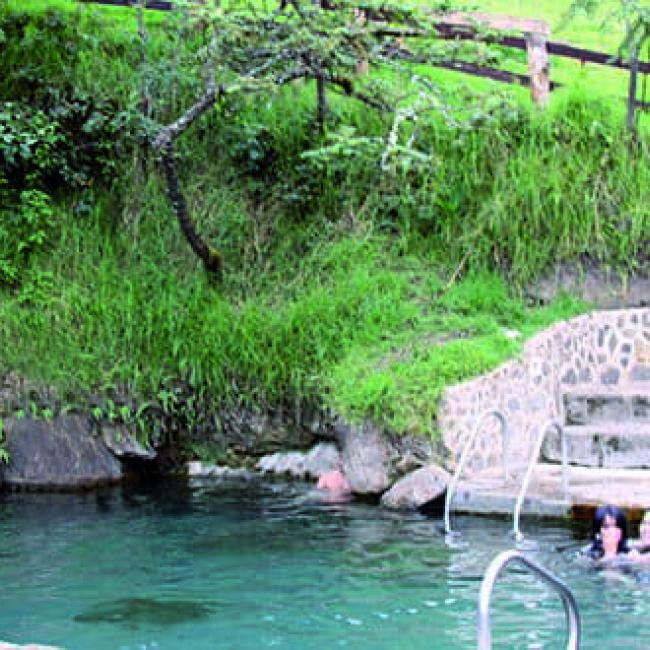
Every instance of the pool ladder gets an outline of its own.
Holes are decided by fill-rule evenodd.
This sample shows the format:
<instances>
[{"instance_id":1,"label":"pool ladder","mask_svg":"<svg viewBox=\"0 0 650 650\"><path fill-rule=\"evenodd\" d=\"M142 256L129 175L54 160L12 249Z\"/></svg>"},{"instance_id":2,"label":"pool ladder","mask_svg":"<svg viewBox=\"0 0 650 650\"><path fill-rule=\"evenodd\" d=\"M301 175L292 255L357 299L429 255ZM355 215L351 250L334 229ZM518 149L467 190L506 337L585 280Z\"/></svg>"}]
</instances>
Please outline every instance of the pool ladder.
<instances>
[{"instance_id":1,"label":"pool ladder","mask_svg":"<svg viewBox=\"0 0 650 650\"><path fill-rule=\"evenodd\" d=\"M567 585L544 567L516 550L503 551L494 558L488 567L484 575L479 594L477 629L477 650L491 650L492 645L491 638L490 603L494 585L500 573L510 564L517 563L522 565L552 587L559 595L563 604L568 631L566 649L571 650L579 650L580 646L581 626L579 611L576 599Z\"/></svg>"},{"instance_id":2,"label":"pool ladder","mask_svg":"<svg viewBox=\"0 0 650 650\"><path fill-rule=\"evenodd\" d=\"M538 428L538 432L526 472L523 479L521 488L517 498L513 515L513 532L515 540L519 542L523 540L523 534L521 533L519 524L521 510L533 471L538 462L539 457L544 440L549 430L556 430L560 436L561 452L561 462L562 466L561 477L562 494L565 501L569 501L568 456L566 434L564 429L555 419L549 419L543 425Z\"/></svg>"},{"instance_id":3,"label":"pool ladder","mask_svg":"<svg viewBox=\"0 0 650 650\"><path fill-rule=\"evenodd\" d=\"M568 475L567 444L565 429L554 419L549 419L539 427L535 442L515 504L513 515L513 534L517 542L523 541L523 535L520 530L520 517L521 511L534 469L537 464L544 440L549 430L556 430L560 435L562 472L561 478L563 497L568 501L569 480ZM488 418L493 417L497 419L500 425L502 439L504 484L510 480L509 463L509 449L511 434L507 420L501 411L494 409L483 412L478 418L475 426L467 440L461 453L459 461L446 494L444 516L444 528L447 535L453 534L450 522L450 509L460 477L470 455L482 426Z\"/></svg>"},{"instance_id":4,"label":"pool ladder","mask_svg":"<svg viewBox=\"0 0 650 650\"><path fill-rule=\"evenodd\" d=\"M450 535L453 533L450 522L450 510L452 501L463 470L471 453L478 435L485 421L491 417L495 417L498 421L500 425L503 442L503 456L504 480L506 483L509 479L509 456L508 449L510 438L510 433L507 421L502 412L495 409L483 411L477 420L475 426L470 435L467 439L462 451L455 471L446 493L444 515L444 527L446 535Z\"/></svg>"}]
</instances>

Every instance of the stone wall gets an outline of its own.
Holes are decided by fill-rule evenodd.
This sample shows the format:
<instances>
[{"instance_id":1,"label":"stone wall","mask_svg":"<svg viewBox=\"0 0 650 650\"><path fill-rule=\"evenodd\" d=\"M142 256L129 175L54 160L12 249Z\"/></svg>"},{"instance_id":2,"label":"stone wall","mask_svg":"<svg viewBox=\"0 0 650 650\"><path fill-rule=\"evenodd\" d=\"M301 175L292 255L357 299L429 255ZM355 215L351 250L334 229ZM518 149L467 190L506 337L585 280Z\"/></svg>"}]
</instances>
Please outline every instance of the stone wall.
<instances>
[{"instance_id":1,"label":"stone wall","mask_svg":"<svg viewBox=\"0 0 650 650\"><path fill-rule=\"evenodd\" d=\"M439 422L444 443L452 453L452 467L458 462L461 451L480 414L487 410L498 409L506 417L511 431L509 457L512 467L527 464L538 428L550 419L564 420L563 394L568 390L593 386L610 390L632 384L646 384L650 392L650 308L637 309L596 312L558 323L527 341L519 358L507 362L492 372L470 381L448 388L442 398L439 411ZM467 464L467 472L471 473L490 467L501 468L503 456L502 437L499 424L495 418L490 418L479 433L472 457Z\"/></svg>"}]
</instances>

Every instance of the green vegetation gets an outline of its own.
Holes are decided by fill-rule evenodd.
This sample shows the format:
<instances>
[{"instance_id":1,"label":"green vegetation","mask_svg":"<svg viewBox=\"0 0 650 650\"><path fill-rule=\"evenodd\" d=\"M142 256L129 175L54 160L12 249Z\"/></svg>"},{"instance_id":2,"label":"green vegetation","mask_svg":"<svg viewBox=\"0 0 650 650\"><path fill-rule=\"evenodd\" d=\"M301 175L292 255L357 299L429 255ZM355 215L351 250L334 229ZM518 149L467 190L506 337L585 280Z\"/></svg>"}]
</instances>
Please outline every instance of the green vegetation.
<instances>
[{"instance_id":1,"label":"green vegetation","mask_svg":"<svg viewBox=\"0 0 650 650\"><path fill-rule=\"evenodd\" d=\"M304 81L225 97L177 143L181 178L189 207L202 235L223 254L224 273L219 284L205 275L181 234L164 192L162 178L139 146L162 125L171 122L200 95L205 33L183 25L184 16L147 13L148 42L146 75L155 99L151 119L141 116L142 72L134 11L41 0L24 9L13 0L0 9L0 62L9 73L0 82L0 213L0 372L27 378L32 389L0 410L12 411L35 399L49 414L78 408L109 419L138 422L150 436L165 425L210 430L219 407L244 405L254 408L305 403L330 406L352 420L371 416L400 432L434 433L436 404L444 386L486 371L517 352L522 340L507 338L505 328L527 335L587 308L568 297L549 307L526 303L524 287L558 261L600 262L627 274L646 261L650 229L646 126L641 123L641 142L632 148L625 133L623 108L602 97L592 98L579 88L559 93L545 114L531 109L516 90L493 89L479 95L456 76L445 86L447 113L434 112L431 82L453 78L418 66L378 72L384 87L415 88L398 104L400 117L419 112L402 123L355 100L329 92L327 120L321 132L315 125L314 83ZM415 69L423 79L418 85L410 81Z\"/></svg>"}]
</instances>

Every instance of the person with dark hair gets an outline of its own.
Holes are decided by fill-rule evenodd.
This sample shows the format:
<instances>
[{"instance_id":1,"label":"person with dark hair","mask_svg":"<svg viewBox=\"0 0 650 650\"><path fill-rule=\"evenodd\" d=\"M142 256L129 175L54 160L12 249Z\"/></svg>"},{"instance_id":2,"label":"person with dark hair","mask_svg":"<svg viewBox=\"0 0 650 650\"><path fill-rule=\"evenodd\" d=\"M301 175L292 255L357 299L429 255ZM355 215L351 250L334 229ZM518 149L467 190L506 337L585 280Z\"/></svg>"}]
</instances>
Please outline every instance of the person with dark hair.
<instances>
[{"instance_id":1,"label":"person with dark hair","mask_svg":"<svg viewBox=\"0 0 650 650\"><path fill-rule=\"evenodd\" d=\"M598 507L594 515L592 526L591 542L586 554L594 560L607 562L629 552L627 519L622 509L612 505Z\"/></svg>"}]
</instances>

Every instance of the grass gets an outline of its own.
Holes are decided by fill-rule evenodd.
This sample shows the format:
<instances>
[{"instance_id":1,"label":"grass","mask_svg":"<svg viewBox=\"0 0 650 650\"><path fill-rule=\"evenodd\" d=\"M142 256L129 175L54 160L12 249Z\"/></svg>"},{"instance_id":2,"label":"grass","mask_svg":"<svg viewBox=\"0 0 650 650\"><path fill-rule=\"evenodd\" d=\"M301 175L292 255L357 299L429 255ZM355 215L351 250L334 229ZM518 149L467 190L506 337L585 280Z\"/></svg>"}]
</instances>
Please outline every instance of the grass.
<instances>
[{"instance_id":1,"label":"grass","mask_svg":"<svg viewBox=\"0 0 650 650\"><path fill-rule=\"evenodd\" d=\"M609 17L621 6L619 0L601 0L592 14L581 12L568 21L567 13L571 3L565 0L479 0L475 5L482 11L519 17L545 20L550 24L552 39L565 41L579 46L614 52L624 38L624 26Z\"/></svg>"},{"instance_id":2,"label":"grass","mask_svg":"<svg viewBox=\"0 0 650 650\"><path fill-rule=\"evenodd\" d=\"M381 149L335 156L322 165L323 140L313 127L313 87L293 85L276 94L233 103L225 113L208 116L181 141L182 173L189 204L203 232L224 254L227 273L221 286L209 283L181 236L156 174L140 179L127 159L113 185L93 188L89 208L80 214L81 195L61 198L51 244L33 256L19 285L0 289L0 370L17 372L42 386L53 386L58 408L102 395L127 406L131 413L147 402L166 414L182 408L192 416L239 403L255 408L310 402L329 406L353 421L370 417L397 431L435 435L436 403L445 386L489 370L518 352L522 340L555 321L588 309L568 296L544 308L526 304L522 289L558 261L598 261L629 273L644 261L650 241L647 132L642 124L640 150L631 149L622 128L622 111L580 89L558 94L548 112L540 113L509 92L501 98L492 94L460 109L464 123L452 129L435 115L422 122L413 143L427 163L384 171L379 164ZM74 67L75 82L127 98L139 89L137 40L119 30L133 19L133 10L96 8L113 27L99 35L99 24L88 13L79 25L97 36L90 52L121 44L128 49L123 58L98 60L94 75L90 54ZM345 98L333 97L326 137L351 124L359 136L384 137L390 121ZM447 94L464 101L457 75ZM151 56L163 56L170 42L161 37ZM179 88L185 106L193 90L190 84ZM522 339L510 340L503 329L522 331ZM33 12L52 2L29 5ZM56 1L70 11L71 2Z\"/></svg>"},{"instance_id":3,"label":"grass","mask_svg":"<svg viewBox=\"0 0 650 650\"><path fill-rule=\"evenodd\" d=\"M501 328L519 328L529 333L541 326L540 312L528 310L521 299L512 298L503 280L492 274L469 277L445 291L438 273L427 260L414 255L405 261L385 237L342 237L329 244L321 243L305 261L299 285L284 298L275 291L235 302L197 276L174 273L164 255L133 248L131 237L117 238L97 222L93 227L67 219L54 255L41 260L18 295L0 301L2 329L1 364L44 385L57 387L58 400L73 402L90 393L122 399L131 394L162 406L181 378L197 398L216 404L244 403L254 407L288 401L321 399L352 420L370 416L402 432L431 433L437 399L445 385L488 370L518 351L518 343L506 341ZM578 312L580 305L570 302L558 306L548 320ZM174 223L159 228L160 241L172 241ZM180 245L172 256L190 261Z\"/></svg>"},{"instance_id":4,"label":"grass","mask_svg":"<svg viewBox=\"0 0 650 650\"><path fill-rule=\"evenodd\" d=\"M523 340L553 322L576 315L585 309L585 305L566 296L545 309L529 310L522 300L512 296L501 278L492 274L482 273L470 276L448 290L431 297L426 312L409 327L362 348L356 348L332 369L326 380L328 388L327 399L332 408L354 421L369 417L392 430L417 434L436 435L436 412L439 399L445 387L490 370L519 352ZM512 339L507 336L512 327L523 334L522 338Z\"/></svg>"},{"instance_id":5,"label":"grass","mask_svg":"<svg viewBox=\"0 0 650 650\"><path fill-rule=\"evenodd\" d=\"M603 0L593 14L578 14L570 20L566 19L570 2L558 0L518 0L511 2L504 0L481 0L469 4L476 10L499 14L546 20L551 28L551 38L580 47L585 47L615 54L624 37L624 26L611 17L618 4L618 0ZM622 102L627 94L628 75L625 71L594 64L583 65L578 61L553 56L552 60L551 77L573 91L577 89L594 97L619 98ZM137 15L134 8L104 6L65 0L33 0L26 5L18 0L5 0L8 10L28 12L37 15L45 8L52 8L71 16L78 13L86 23L100 21L111 32L111 40L120 36L127 39L137 37ZM167 38L160 38L161 28L170 18L169 12L149 10L144 12L146 26L148 33L150 55L155 58L156 54L169 48ZM442 85L461 83L480 92L498 87L499 83L437 69L427 73ZM502 48L503 68L526 73L526 53ZM523 98L527 96L527 90L514 87L509 90L516 96ZM112 83L103 69L94 79L103 78ZM118 72L123 77L129 73L123 69ZM268 0L264 0L260 5L269 6Z\"/></svg>"}]
</instances>

